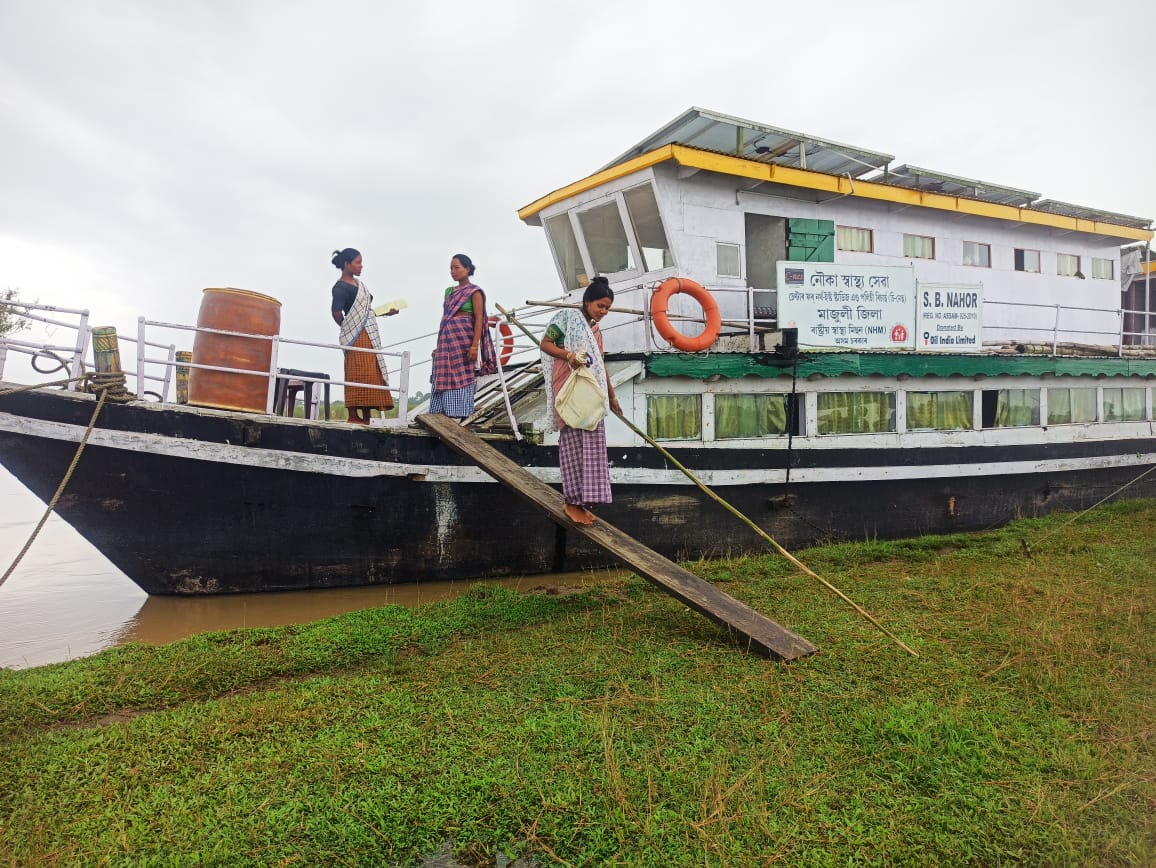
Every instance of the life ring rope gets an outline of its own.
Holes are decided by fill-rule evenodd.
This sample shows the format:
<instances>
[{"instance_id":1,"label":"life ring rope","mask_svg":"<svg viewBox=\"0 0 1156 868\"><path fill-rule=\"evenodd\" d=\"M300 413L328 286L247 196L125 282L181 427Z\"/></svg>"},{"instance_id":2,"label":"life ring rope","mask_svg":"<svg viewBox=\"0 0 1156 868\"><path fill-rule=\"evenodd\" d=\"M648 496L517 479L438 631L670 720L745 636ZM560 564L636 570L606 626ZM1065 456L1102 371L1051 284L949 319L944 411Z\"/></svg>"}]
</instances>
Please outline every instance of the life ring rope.
<instances>
[{"instance_id":1,"label":"life ring rope","mask_svg":"<svg viewBox=\"0 0 1156 868\"><path fill-rule=\"evenodd\" d=\"M715 298L700 284L687 278L668 278L662 282L653 294L651 302L651 317L660 336L674 347L685 352L700 352L709 348L717 339L721 331L721 313ZM695 299L702 306L705 322L704 330L698 336L688 336L675 329L671 323L668 311L671 296L682 292Z\"/></svg>"}]
</instances>

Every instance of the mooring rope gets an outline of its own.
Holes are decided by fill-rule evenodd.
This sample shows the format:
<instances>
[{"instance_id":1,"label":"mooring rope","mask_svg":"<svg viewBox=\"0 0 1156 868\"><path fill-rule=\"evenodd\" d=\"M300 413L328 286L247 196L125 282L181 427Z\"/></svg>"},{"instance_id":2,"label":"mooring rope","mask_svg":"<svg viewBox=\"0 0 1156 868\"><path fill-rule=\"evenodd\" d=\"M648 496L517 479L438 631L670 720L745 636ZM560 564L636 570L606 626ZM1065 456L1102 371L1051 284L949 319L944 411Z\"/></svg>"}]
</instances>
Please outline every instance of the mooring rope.
<instances>
[{"instance_id":1,"label":"mooring rope","mask_svg":"<svg viewBox=\"0 0 1156 868\"><path fill-rule=\"evenodd\" d=\"M815 579L846 603L909 654L918 658L919 654L897 637L868 612L852 600L848 595L805 565L748 517L712 490L693 473L679 462L672 454L621 414L615 414L625 425L655 449L706 494L746 524L762 538L768 542L783 556L805 574ZM519 328L536 344L540 344L539 340L498 304L497 309ZM549 372L543 369L544 376L549 376Z\"/></svg>"},{"instance_id":2,"label":"mooring rope","mask_svg":"<svg viewBox=\"0 0 1156 868\"><path fill-rule=\"evenodd\" d=\"M13 388L0 393L0 397L30 390L86 380L86 390L97 394L97 403L90 421L67 471L36 527L12 563L0 578L0 587L10 577L29 550L57 505L75 470L87 444L106 399L122 403L135 398L125 387L125 376L123 372L108 373L94 373L53 383Z\"/></svg>"},{"instance_id":3,"label":"mooring rope","mask_svg":"<svg viewBox=\"0 0 1156 868\"><path fill-rule=\"evenodd\" d=\"M1057 533L1114 497L1152 472L1156 471L1156 465L1153 465L1128 482L1118 488L1091 506L1067 520L1062 524L1037 539L1034 544L1038 546L1050 537ZM1025 556L1031 557L1032 548L1027 541L1021 538L1021 547Z\"/></svg>"}]
</instances>

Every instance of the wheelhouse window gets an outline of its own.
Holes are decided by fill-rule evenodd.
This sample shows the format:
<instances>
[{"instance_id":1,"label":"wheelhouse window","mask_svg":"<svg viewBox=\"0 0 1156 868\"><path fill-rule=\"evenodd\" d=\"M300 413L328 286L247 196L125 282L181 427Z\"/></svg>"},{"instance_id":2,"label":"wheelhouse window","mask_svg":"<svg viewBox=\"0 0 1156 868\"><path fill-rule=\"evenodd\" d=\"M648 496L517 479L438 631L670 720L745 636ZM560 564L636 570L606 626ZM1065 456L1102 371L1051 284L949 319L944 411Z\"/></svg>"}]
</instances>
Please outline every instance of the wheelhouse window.
<instances>
[{"instance_id":1,"label":"wheelhouse window","mask_svg":"<svg viewBox=\"0 0 1156 868\"><path fill-rule=\"evenodd\" d=\"M1109 422L1118 421L1141 421L1145 419L1145 389L1133 387L1103 387L1104 420Z\"/></svg>"},{"instance_id":2,"label":"wheelhouse window","mask_svg":"<svg viewBox=\"0 0 1156 868\"><path fill-rule=\"evenodd\" d=\"M904 234L903 239L903 256L911 258L918 258L931 260L935 259L935 241L933 237Z\"/></svg>"},{"instance_id":3,"label":"wheelhouse window","mask_svg":"<svg viewBox=\"0 0 1156 868\"><path fill-rule=\"evenodd\" d=\"M1001 389L999 390L984 390L982 394L982 423L984 428L1034 426L1040 425L1040 389Z\"/></svg>"},{"instance_id":4,"label":"wheelhouse window","mask_svg":"<svg viewBox=\"0 0 1156 868\"><path fill-rule=\"evenodd\" d=\"M973 391L937 392L906 392L907 422L907 429L911 431L920 430L964 430L973 428Z\"/></svg>"},{"instance_id":5,"label":"wheelhouse window","mask_svg":"<svg viewBox=\"0 0 1156 868\"><path fill-rule=\"evenodd\" d=\"M790 414L790 396L786 394L717 394L714 401L715 435L716 439L754 438L786 435L788 429Z\"/></svg>"},{"instance_id":6,"label":"wheelhouse window","mask_svg":"<svg viewBox=\"0 0 1156 868\"><path fill-rule=\"evenodd\" d=\"M816 395L818 413L817 424L818 434L842 434L895 432L896 428L896 397L894 392L821 392Z\"/></svg>"},{"instance_id":7,"label":"wheelhouse window","mask_svg":"<svg viewBox=\"0 0 1156 868\"><path fill-rule=\"evenodd\" d=\"M1047 388L1048 406L1047 418L1049 425L1096 422L1096 388Z\"/></svg>"},{"instance_id":8,"label":"wheelhouse window","mask_svg":"<svg viewBox=\"0 0 1156 868\"><path fill-rule=\"evenodd\" d=\"M595 274L607 275L637 269L616 199L608 202L578 213L578 219Z\"/></svg>"},{"instance_id":9,"label":"wheelhouse window","mask_svg":"<svg viewBox=\"0 0 1156 868\"><path fill-rule=\"evenodd\" d=\"M641 252L645 271L649 272L661 270L675 265L670 249L654 191L651 184L647 183L624 191L623 196Z\"/></svg>"},{"instance_id":10,"label":"wheelhouse window","mask_svg":"<svg viewBox=\"0 0 1156 868\"><path fill-rule=\"evenodd\" d=\"M720 276L741 278L740 255L739 245L725 242L716 242L716 272Z\"/></svg>"},{"instance_id":11,"label":"wheelhouse window","mask_svg":"<svg viewBox=\"0 0 1156 868\"><path fill-rule=\"evenodd\" d=\"M842 226L837 226L836 231L836 245L839 250L854 252L873 252L873 233L872 229Z\"/></svg>"},{"instance_id":12,"label":"wheelhouse window","mask_svg":"<svg viewBox=\"0 0 1156 868\"><path fill-rule=\"evenodd\" d=\"M647 400L647 430L649 435L656 440L692 440L701 438L701 396L697 394L688 395L650 395Z\"/></svg>"},{"instance_id":13,"label":"wheelhouse window","mask_svg":"<svg viewBox=\"0 0 1156 868\"><path fill-rule=\"evenodd\" d=\"M1078 255L1059 253L1057 256L1057 274L1061 276L1076 276L1080 274L1080 258Z\"/></svg>"},{"instance_id":14,"label":"wheelhouse window","mask_svg":"<svg viewBox=\"0 0 1156 868\"><path fill-rule=\"evenodd\" d=\"M990 268L991 264L991 255L990 244L967 241L962 242L962 265L978 267Z\"/></svg>"},{"instance_id":15,"label":"wheelhouse window","mask_svg":"<svg viewBox=\"0 0 1156 868\"><path fill-rule=\"evenodd\" d=\"M1014 252L1014 266L1016 271L1032 273L1040 273L1040 254L1039 250L1023 249L1016 248Z\"/></svg>"},{"instance_id":16,"label":"wheelhouse window","mask_svg":"<svg viewBox=\"0 0 1156 868\"><path fill-rule=\"evenodd\" d=\"M564 285L568 291L588 285L589 280L568 214L564 213L544 220L545 228L556 257Z\"/></svg>"},{"instance_id":17,"label":"wheelhouse window","mask_svg":"<svg viewBox=\"0 0 1156 868\"><path fill-rule=\"evenodd\" d=\"M1114 260L1101 258L1092 258L1092 270L1091 277L1097 279L1114 279Z\"/></svg>"}]
</instances>

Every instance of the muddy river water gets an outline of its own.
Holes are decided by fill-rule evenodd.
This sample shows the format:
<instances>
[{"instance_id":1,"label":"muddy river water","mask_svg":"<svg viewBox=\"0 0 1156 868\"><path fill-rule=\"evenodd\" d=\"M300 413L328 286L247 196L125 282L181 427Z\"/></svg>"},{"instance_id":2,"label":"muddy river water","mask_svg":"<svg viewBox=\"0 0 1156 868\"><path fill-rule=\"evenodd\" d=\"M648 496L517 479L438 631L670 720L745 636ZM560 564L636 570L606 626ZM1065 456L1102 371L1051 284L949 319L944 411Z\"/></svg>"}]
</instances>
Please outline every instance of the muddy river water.
<instances>
[{"instance_id":1,"label":"muddy river water","mask_svg":"<svg viewBox=\"0 0 1156 868\"><path fill-rule=\"evenodd\" d=\"M414 605L455 597L469 589L477 580L281 593L185 598L148 596L58 517L50 518L24 559L0 589L0 667L23 668L82 657L121 643L162 644L197 633L237 628L275 626L309 622L345 612L391 604ZM26 542L43 513L44 505L0 468L0 575L8 568ZM593 574L561 574L484 581L526 591L541 586L584 585L607 580L608 572Z\"/></svg>"}]
</instances>

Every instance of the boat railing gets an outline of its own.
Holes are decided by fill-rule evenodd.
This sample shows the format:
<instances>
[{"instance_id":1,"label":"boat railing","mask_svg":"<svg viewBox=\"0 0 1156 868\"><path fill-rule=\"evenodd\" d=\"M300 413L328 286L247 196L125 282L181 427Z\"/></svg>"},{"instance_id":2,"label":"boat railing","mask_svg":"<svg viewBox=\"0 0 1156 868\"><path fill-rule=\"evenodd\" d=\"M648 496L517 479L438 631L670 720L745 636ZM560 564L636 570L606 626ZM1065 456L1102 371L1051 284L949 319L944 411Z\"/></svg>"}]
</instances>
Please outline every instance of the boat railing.
<instances>
[{"instance_id":1,"label":"boat railing","mask_svg":"<svg viewBox=\"0 0 1156 868\"><path fill-rule=\"evenodd\" d=\"M30 357L30 365L38 374L51 374L62 371L67 373L68 379L81 377L84 372L84 361L91 341L91 331L89 324L90 311L86 309L74 309L17 300L4 301L2 306L21 321L20 327L5 336L0 336L0 379L3 379L9 351ZM27 340L16 337L24 327L35 322L45 327L49 337L55 337L55 329L63 329L76 334L73 343ZM58 366L47 370L38 367L37 360L48 358ZM79 383L72 383L69 388L78 388Z\"/></svg>"},{"instance_id":2,"label":"boat railing","mask_svg":"<svg viewBox=\"0 0 1156 868\"><path fill-rule=\"evenodd\" d=\"M1002 331L1001 340L984 343L1006 343L1010 340L1021 341L1020 334L1025 333L1028 338L1042 337L1041 343L1050 343L1052 355L1057 355L1061 345L1078 342L1087 343L1087 336L1100 336L1112 339L1104 342L1105 346L1115 351L1118 356L1123 356L1125 329L1125 311L1119 308L1106 308L1074 305L1019 302L985 299L983 303L985 308L995 307L1016 310L1042 310L1050 312L1050 323L1041 321L1039 325L988 323L983 324L984 333ZM1088 322L1089 315L1100 314L1104 320L1112 318L1117 321L1112 328L1096 328L1095 324ZM1062 322L1066 313L1082 314L1084 321L1073 327L1065 327Z\"/></svg>"},{"instance_id":3,"label":"boat railing","mask_svg":"<svg viewBox=\"0 0 1156 868\"><path fill-rule=\"evenodd\" d=\"M293 373L293 379L308 383L311 390L314 384L350 386L387 392L393 394L398 412L397 418L383 418L380 423L386 427L403 427L409 424L408 405L410 370L410 355L409 351L395 352L384 349L353 347L332 343L301 340L274 335L265 335L150 320L138 318L137 344L137 380L136 391L139 398L145 395L144 383L145 379L159 379L142 374L149 365L159 365L165 369L164 380L167 384L171 371L178 367L190 370L204 370L266 378L268 382L266 401L266 413L273 413L276 402L278 380L286 376L280 372L280 350L283 345L347 352L367 353L397 361L397 368L388 367L391 375L397 373L398 386L381 386L338 379L326 379L298 373ZM254 370L176 360L174 351L164 358L151 357L146 354L146 347L165 347L145 338L147 328L174 330L259 340L270 342L270 364L268 370Z\"/></svg>"}]
</instances>

